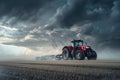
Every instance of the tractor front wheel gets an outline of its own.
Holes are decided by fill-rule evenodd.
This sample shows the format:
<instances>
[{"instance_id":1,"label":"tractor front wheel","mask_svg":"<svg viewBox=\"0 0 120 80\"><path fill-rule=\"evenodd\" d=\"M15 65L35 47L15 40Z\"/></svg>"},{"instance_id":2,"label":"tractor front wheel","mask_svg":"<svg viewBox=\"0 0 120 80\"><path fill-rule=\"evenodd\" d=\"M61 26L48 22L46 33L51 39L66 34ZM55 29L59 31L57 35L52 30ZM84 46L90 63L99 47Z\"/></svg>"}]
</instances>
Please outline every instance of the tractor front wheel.
<instances>
[{"instance_id":1,"label":"tractor front wheel","mask_svg":"<svg viewBox=\"0 0 120 80\"><path fill-rule=\"evenodd\" d=\"M85 58L84 52L80 50L77 50L75 53L75 59L78 60L84 60Z\"/></svg>"},{"instance_id":2,"label":"tractor front wheel","mask_svg":"<svg viewBox=\"0 0 120 80\"><path fill-rule=\"evenodd\" d=\"M91 51L89 54L91 55L87 56L88 60L96 60L97 58L97 53L95 51Z\"/></svg>"}]
</instances>

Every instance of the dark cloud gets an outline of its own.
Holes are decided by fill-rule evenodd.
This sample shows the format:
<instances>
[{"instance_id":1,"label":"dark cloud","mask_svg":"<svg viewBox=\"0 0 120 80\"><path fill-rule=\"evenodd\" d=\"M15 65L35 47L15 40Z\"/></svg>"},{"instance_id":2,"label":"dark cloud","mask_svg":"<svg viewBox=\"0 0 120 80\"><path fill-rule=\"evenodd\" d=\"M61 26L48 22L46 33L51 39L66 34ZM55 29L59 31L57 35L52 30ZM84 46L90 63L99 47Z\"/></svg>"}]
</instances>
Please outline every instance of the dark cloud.
<instances>
[{"instance_id":1,"label":"dark cloud","mask_svg":"<svg viewBox=\"0 0 120 80\"><path fill-rule=\"evenodd\" d=\"M69 27L75 24L83 23L84 22L89 22L87 21L91 22L95 22L94 21L96 22L98 19L98 21L106 17L110 17L109 16L111 12L111 8L113 7L113 2L115 1L106 0L102 0L98 1L94 0L85 0L87 1L81 0L75 0L73 4L71 3L73 5L67 4L69 5L64 8L63 7L63 11L65 11L63 15L58 15L58 19L63 26L63 27L66 26L64 27L68 26ZM72 6L71 9L66 10L68 6L69 7Z\"/></svg>"},{"instance_id":2,"label":"dark cloud","mask_svg":"<svg viewBox=\"0 0 120 80\"><path fill-rule=\"evenodd\" d=\"M30 16L30 14L33 15L32 12L33 12L44 6L44 5L53 1L54 0L48 1L50 0L34 0L36 1L31 0L27 1L21 0L10 0L12 1L5 0L1 0L0 2L2 9L1 13L2 15L11 14L11 16L19 16L17 17L23 16L23 15L28 13L28 15L26 15L25 19L27 16Z\"/></svg>"},{"instance_id":3,"label":"dark cloud","mask_svg":"<svg viewBox=\"0 0 120 80\"><path fill-rule=\"evenodd\" d=\"M67 44L68 41L73 38L76 38L76 35L80 35L80 37L84 39L90 43L90 44L98 49L108 48L112 48L112 49L116 48L120 48L120 20L120 1L116 0L65 0L31 0L27 1L21 0L9 0L11 1L5 0L1 0L0 3L0 13L1 21L0 25L3 26L13 27L17 29L18 30L13 33L13 31L12 31L9 38L15 39L15 41L13 42L9 42L3 43L9 45L14 45L28 47L34 49L35 47L42 46L51 46L56 47L58 46Z\"/></svg>"}]
</instances>

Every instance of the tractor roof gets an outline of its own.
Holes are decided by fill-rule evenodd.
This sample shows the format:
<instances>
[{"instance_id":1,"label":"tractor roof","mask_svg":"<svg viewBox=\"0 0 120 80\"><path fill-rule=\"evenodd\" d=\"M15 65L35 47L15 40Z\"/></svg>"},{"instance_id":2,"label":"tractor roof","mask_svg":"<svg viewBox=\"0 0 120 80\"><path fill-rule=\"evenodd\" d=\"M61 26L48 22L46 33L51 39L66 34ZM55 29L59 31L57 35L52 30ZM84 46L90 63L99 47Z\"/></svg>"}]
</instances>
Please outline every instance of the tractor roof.
<instances>
[{"instance_id":1,"label":"tractor roof","mask_svg":"<svg viewBox=\"0 0 120 80\"><path fill-rule=\"evenodd\" d=\"M70 42L83 42L83 40L79 40L81 39L77 40L73 40Z\"/></svg>"}]
</instances>

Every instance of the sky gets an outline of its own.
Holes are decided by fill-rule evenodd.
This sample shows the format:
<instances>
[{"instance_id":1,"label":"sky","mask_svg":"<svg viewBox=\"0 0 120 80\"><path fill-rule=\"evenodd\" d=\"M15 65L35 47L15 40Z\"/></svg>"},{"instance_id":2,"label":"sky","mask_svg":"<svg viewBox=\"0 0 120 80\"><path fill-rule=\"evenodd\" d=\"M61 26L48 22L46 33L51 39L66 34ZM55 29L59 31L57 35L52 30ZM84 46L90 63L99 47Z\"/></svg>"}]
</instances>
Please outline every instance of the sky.
<instances>
[{"instance_id":1,"label":"sky","mask_svg":"<svg viewBox=\"0 0 120 80\"><path fill-rule=\"evenodd\" d=\"M17 56L37 56L55 54L61 53L61 50L63 46L68 45L70 40L75 39L79 38L78 37L84 40L97 51L99 56L104 57L106 57L101 55L111 55L111 57L118 58L118 55L120 55L120 4L120 0L25 0L0 0L0 57Z\"/></svg>"}]
</instances>

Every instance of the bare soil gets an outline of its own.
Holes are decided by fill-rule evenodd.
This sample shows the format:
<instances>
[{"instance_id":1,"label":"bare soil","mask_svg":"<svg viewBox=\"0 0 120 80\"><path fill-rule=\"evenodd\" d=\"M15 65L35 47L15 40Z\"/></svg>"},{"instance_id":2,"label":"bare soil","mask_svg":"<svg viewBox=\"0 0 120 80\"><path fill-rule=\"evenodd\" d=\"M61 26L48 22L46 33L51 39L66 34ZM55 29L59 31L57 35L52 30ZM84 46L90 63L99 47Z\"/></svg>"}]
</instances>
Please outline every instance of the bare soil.
<instances>
[{"instance_id":1,"label":"bare soil","mask_svg":"<svg viewBox=\"0 0 120 80\"><path fill-rule=\"evenodd\" d=\"M120 61L100 60L92 61L85 60L81 61L1 61L0 64L0 80L120 80Z\"/></svg>"}]
</instances>

